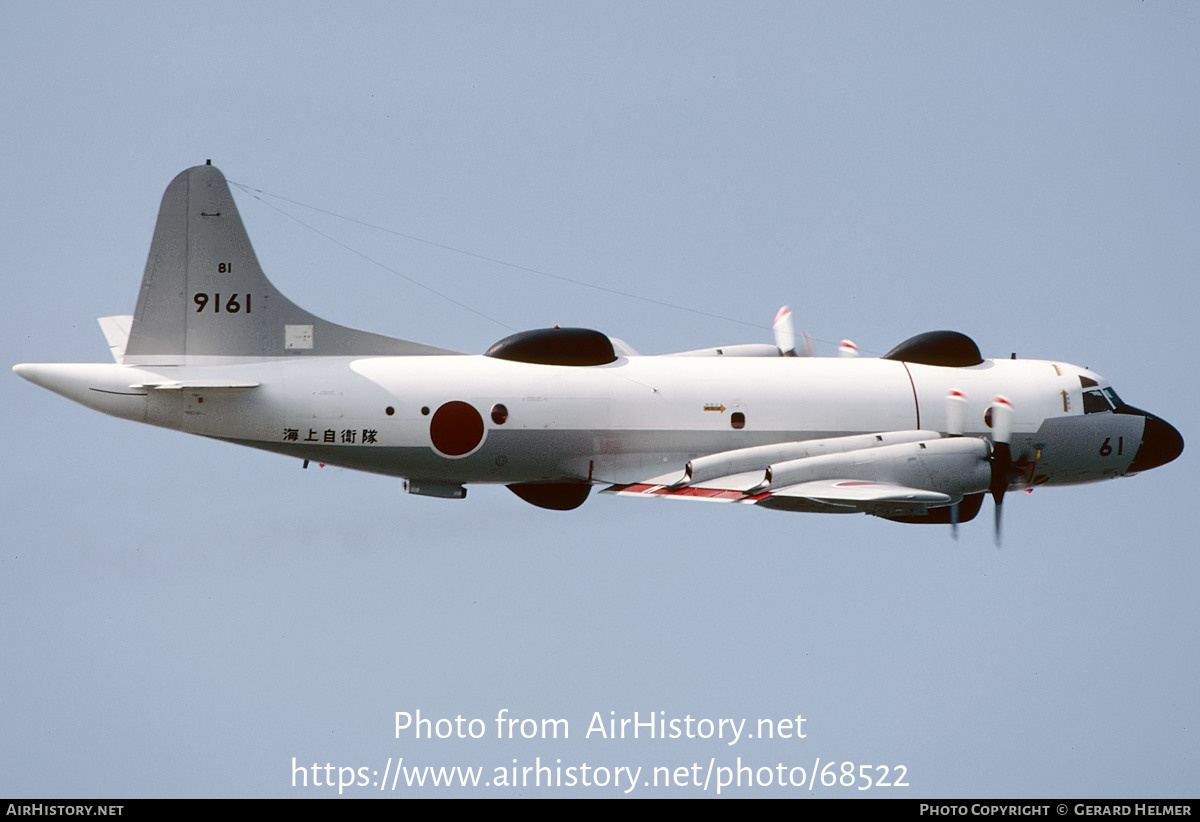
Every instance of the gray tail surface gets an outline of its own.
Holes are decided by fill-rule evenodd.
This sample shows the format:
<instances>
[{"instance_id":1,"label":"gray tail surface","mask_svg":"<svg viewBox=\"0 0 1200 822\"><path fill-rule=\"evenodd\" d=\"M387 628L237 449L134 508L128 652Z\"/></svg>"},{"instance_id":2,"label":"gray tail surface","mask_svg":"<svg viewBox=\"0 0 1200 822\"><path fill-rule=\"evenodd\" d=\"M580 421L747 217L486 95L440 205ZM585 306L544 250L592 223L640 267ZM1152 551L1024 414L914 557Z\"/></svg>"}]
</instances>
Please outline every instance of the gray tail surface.
<instances>
[{"instance_id":1,"label":"gray tail surface","mask_svg":"<svg viewBox=\"0 0 1200 822\"><path fill-rule=\"evenodd\" d=\"M126 364L179 364L197 357L269 358L303 356L434 355L456 352L345 327L322 319L296 306L273 286L260 267L223 174L210 164L184 170L170 183L164 194L123 359Z\"/></svg>"}]
</instances>

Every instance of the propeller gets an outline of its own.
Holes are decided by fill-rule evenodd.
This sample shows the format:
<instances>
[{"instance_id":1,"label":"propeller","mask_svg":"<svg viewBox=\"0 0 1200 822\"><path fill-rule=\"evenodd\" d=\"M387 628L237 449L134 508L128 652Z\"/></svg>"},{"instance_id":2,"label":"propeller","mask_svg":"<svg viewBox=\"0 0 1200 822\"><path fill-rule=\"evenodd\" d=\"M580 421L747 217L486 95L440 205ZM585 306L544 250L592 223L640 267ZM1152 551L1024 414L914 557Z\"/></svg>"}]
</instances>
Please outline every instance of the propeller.
<instances>
[{"instance_id":1,"label":"propeller","mask_svg":"<svg viewBox=\"0 0 1200 822\"><path fill-rule=\"evenodd\" d=\"M1011 401L1002 395L996 395L986 413L985 420L991 428L990 477L988 491L993 497L995 504L994 527L994 537L997 547L1001 544L1003 497L1013 479L1018 473L1013 460L1010 446L1014 411ZM946 395L946 434L950 437L963 437L967 400L961 391L951 388ZM954 503L949 511L952 536L957 540L959 519L959 503Z\"/></svg>"},{"instance_id":2,"label":"propeller","mask_svg":"<svg viewBox=\"0 0 1200 822\"><path fill-rule=\"evenodd\" d=\"M796 338L792 313L789 307L784 306L779 309L773 323L775 342L782 356L788 357L801 356L811 357L815 353L812 340L807 333L801 332L802 348L798 352L795 346Z\"/></svg>"},{"instance_id":3,"label":"propeller","mask_svg":"<svg viewBox=\"0 0 1200 822\"><path fill-rule=\"evenodd\" d=\"M782 356L796 356L794 324L791 311L788 306L783 306L778 311L773 323L773 330L776 345L779 349Z\"/></svg>"},{"instance_id":4,"label":"propeller","mask_svg":"<svg viewBox=\"0 0 1200 822\"><path fill-rule=\"evenodd\" d=\"M1005 396L997 395L988 411L992 430L991 478L989 489L995 502L994 537L997 547L1001 545L1001 526L1003 498L1014 472L1012 455L1010 446L1013 414L1013 406Z\"/></svg>"},{"instance_id":5,"label":"propeller","mask_svg":"<svg viewBox=\"0 0 1200 822\"><path fill-rule=\"evenodd\" d=\"M946 427L947 436L960 438L963 434L963 425L967 401L962 392L956 389L951 389L947 394ZM952 539L958 540L959 510L959 501L951 505L950 516Z\"/></svg>"},{"instance_id":6,"label":"propeller","mask_svg":"<svg viewBox=\"0 0 1200 822\"><path fill-rule=\"evenodd\" d=\"M961 437L963 433L963 426L967 402L964 394L956 389L951 389L947 395L946 424L946 434L951 437Z\"/></svg>"}]
</instances>

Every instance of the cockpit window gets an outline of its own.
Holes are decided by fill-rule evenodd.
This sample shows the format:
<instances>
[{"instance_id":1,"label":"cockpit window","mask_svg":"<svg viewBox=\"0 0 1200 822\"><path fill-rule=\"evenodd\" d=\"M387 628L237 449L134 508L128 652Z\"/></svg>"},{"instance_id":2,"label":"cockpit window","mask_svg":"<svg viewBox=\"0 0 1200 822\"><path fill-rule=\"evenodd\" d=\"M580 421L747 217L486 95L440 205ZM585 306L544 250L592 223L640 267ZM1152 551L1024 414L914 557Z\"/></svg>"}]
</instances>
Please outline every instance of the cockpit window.
<instances>
[{"instance_id":1,"label":"cockpit window","mask_svg":"<svg viewBox=\"0 0 1200 822\"><path fill-rule=\"evenodd\" d=\"M1115 409L1120 407L1124 404L1114 390L1110 388L1104 388L1103 390L1106 396Z\"/></svg>"},{"instance_id":2,"label":"cockpit window","mask_svg":"<svg viewBox=\"0 0 1200 822\"><path fill-rule=\"evenodd\" d=\"M1083 391L1083 412L1087 414L1110 411L1112 408L1103 390L1097 389Z\"/></svg>"}]
</instances>

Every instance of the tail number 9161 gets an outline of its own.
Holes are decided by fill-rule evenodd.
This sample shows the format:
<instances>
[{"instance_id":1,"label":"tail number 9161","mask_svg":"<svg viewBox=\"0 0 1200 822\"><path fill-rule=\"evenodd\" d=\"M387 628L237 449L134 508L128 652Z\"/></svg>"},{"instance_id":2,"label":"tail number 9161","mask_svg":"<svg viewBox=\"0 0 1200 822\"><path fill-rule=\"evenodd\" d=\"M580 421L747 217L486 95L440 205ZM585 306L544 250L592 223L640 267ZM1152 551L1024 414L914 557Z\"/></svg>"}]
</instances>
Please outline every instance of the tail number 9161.
<instances>
[{"instance_id":1,"label":"tail number 9161","mask_svg":"<svg viewBox=\"0 0 1200 822\"><path fill-rule=\"evenodd\" d=\"M193 301L197 305L196 312L201 313L207 308L214 313L223 313L235 314L243 312L247 314L251 313L252 307L252 295L248 293L244 294L231 294L222 304L222 298L220 293L209 294L204 292L194 294Z\"/></svg>"}]
</instances>

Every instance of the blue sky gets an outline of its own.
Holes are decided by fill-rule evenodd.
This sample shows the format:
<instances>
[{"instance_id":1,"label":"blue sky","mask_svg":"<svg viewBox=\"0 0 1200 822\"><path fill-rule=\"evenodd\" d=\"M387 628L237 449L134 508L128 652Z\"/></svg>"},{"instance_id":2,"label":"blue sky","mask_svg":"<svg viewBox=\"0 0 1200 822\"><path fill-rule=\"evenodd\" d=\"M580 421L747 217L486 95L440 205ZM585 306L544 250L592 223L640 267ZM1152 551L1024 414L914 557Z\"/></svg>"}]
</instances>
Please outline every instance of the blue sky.
<instances>
[{"instance_id":1,"label":"blue sky","mask_svg":"<svg viewBox=\"0 0 1200 822\"><path fill-rule=\"evenodd\" d=\"M455 249L646 298L630 299L411 240L234 188L264 270L299 305L339 323L474 353L514 330L558 324L599 328L648 353L770 339L770 319L785 302L827 355L843 336L876 355L918 332L949 327L972 335L986 355L1056 358L1104 373L1126 401L1165 417L1192 441L1197 393L1189 371L1200 242L1198 9L1185 3L949 4L206 4L47 5L10 10L1 37L6 271L0 342L8 362L105 361L109 354L94 317L132 312L161 192L176 172L211 157L231 181ZM297 462L96 415L10 375L2 389L8 438L0 561L0 796L325 796L337 790L293 788L292 761L379 769L393 756L412 764L498 766L549 760L615 767L848 762L906 767L909 789L815 789L834 796L1195 796L1198 752L1197 557L1185 493L1193 456L1138 477L1008 498L1004 549L992 547L988 509L953 542L943 528L599 497L569 515L533 509L503 489L473 488L464 503L409 497L391 480ZM592 715L807 719L805 740L585 740ZM395 712L492 720L503 707L513 716L569 719L570 740L396 740ZM445 795L550 795L556 790L444 790ZM699 788L638 788L633 795L705 795ZM614 787L574 787L562 795L620 795ZM492 321L436 297L412 281L453 296ZM734 790L734 795L796 795L796 788Z\"/></svg>"}]
</instances>

